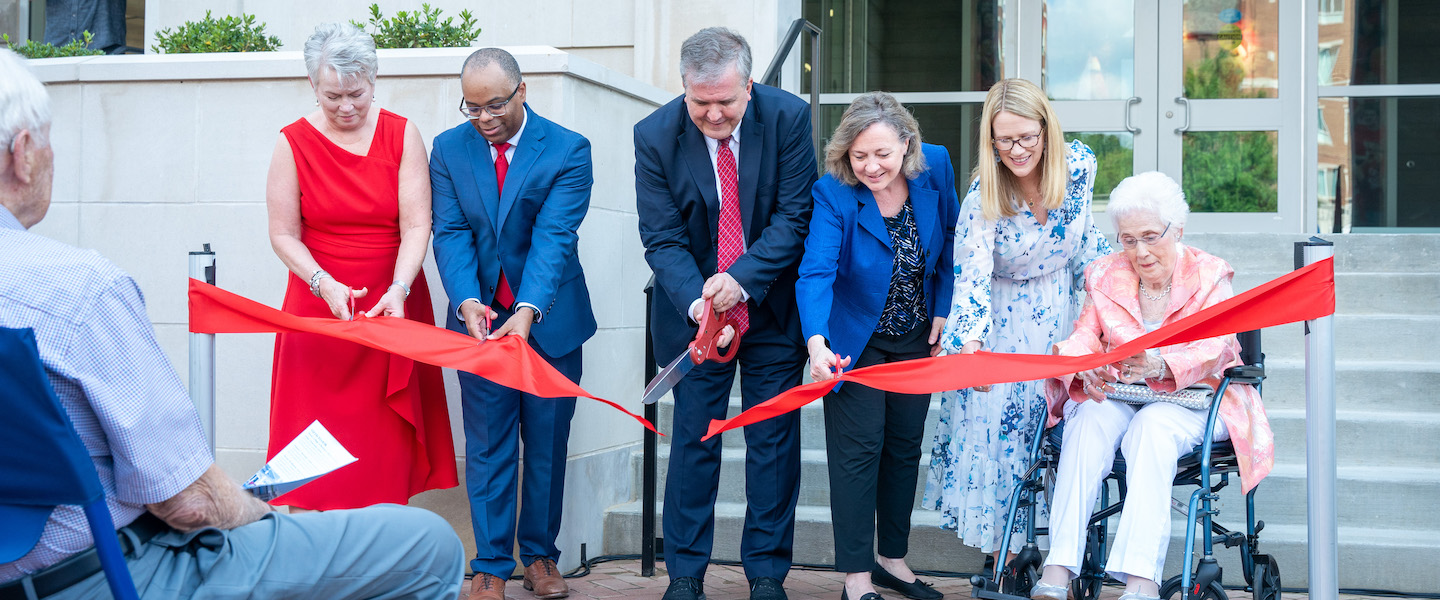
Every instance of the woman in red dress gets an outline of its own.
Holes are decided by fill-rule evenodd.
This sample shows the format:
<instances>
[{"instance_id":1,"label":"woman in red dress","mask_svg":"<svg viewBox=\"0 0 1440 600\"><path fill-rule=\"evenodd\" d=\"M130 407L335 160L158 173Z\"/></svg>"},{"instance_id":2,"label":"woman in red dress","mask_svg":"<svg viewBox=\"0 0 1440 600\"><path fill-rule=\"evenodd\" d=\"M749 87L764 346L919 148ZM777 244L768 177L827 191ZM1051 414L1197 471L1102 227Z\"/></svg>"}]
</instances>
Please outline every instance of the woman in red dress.
<instances>
[{"instance_id":1,"label":"woman in red dress","mask_svg":"<svg viewBox=\"0 0 1440 600\"><path fill-rule=\"evenodd\" d=\"M427 158L420 134L412 122L382 109L371 110L378 63L372 38L349 24L324 24L308 40L303 53L319 109L284 128L274 150L267 180L268 236L277 255L291 271L282 310L304 317L363 318L403 317L433 325L431 298L421 268L430 235L430 189ZM275 345L268 457L272 457L312 422L318 420L359 460L279 498L275 503L308 510L352 508L386 502L403 504L420 491L458 486L444 387L439 368L312 333L277 334Z\"/></svg>"}]
</instances>

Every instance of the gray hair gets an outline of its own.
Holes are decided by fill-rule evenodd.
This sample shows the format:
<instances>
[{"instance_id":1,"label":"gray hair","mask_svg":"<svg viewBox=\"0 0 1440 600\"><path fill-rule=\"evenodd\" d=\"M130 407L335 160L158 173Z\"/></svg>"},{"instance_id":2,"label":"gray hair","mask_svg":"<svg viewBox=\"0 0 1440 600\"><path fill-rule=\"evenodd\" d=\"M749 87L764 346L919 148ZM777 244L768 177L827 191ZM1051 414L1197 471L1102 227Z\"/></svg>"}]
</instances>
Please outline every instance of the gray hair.
<instances>
[{"instance_id":1,"label":"gray hair","mask_svg":"<svg viewBox=\"0 0 1440 600\"><path fill-rule=\"evenodd\" d=\"M752 62L751 50L747 42L739 33L724 27L709 27L701 30L684 41L681 48L680 63L682 84L688 86L691 82L710 83L722 77L731 65L735 66L742 79L748 80L751 74Z\"/></svg>"},{"instance_id":2,"label":"gray hair","mask_svg":"<svg viewBox=\"0 0 1440 600\"><path fill-rule=\"evenodd\" d=\"M1189 211L1182 187L1166 174L1158 171L1151 171L1128 177L1118 184L1111 193L1106 211L1114 224L1118 225L1119 220L1134 215L1145 214L1154 215L1170 225L1184 228Z\"/></svg>"},{"instance_id":3,"label":"gray hair","mask_svg":"<svg viewBox=\"0 0 1440 600\"><path fill-rule=\"evenodd\" d=\"M506 76L511 86L518 86L522 79L522 74L518 63L512 54L500 48L489 47L476 50L466 59L462 68L461 75L476 69L483 69L493 64L498 64L502 71Z\"/></svg>"},{"instance_id":4,"label":"gray hair","mask_svg":"<svg viewBox=\"0 0 1440 600\"><path fill-rule=\"evenodd\" d=\"M40 147L49 145L44 130L52 121L48 95L44 87L28 68L25 59L9 49L0 49L0 144L8 153L16 136L27 129Z\"/></svg>"},{"instance_id":5,"label":"gray hair","mask_svg":"<svg viewBox=\"0 0 1440 600\"><path fill-rule=\"evenodd\" d=\"M902 174L908 179L913 179L927 167L921 148L921 139L918 121L900 102L887 92L875 91L858 96L846 110L836 130L825 147L825 166L828 173L845 184L853 186L859 183L849 160L848 154L857 137L874 124L884 125L894 129L902 143L908 143L901 169Z\"/></svg>"},{"instance_id":6,"label":"gray hair","mask_svg":"<svg viewBox=\"0 0 1440 600\"><path fill-rule=\"evenodd\" d=\"M308 74L312 82L318 84L319 76L324 68L334 69L341 85L351 85L362 75L369 83L374 84L378 70L378 61L373 37L349 23L325 23L317 26L305 44L303 52Z\"/></svg>"}]
</instances>

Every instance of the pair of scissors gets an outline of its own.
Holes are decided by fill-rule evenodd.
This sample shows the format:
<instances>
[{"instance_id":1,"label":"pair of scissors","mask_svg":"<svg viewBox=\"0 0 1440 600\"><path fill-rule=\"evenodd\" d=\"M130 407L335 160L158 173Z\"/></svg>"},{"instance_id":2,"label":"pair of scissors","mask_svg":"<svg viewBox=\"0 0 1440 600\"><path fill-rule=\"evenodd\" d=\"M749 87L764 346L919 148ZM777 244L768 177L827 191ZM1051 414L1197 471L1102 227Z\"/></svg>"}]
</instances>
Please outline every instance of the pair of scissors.
<instances>
[{"instance_id":1,"label":"pair of scissors","mask_svg":"<svg viewBox=\"0 0 1440 600\"><path fill-rule=\"evenodd\" d=\"M491 331L492 322L490 316L490 308L487 306L482 307L481 316L483 323L482 335L478 341L478 345L482 345L486 342Z\"/></svg>"},{"instance_id":2,"label":"pair of scissors","mask_svg":"<svg viewBox=\"0 0 1440 600\"><path fill-rule=\"evenodd\" d=\"M728 347L729 353L723 353L717 343L724 329L728 324L734 328L734 323L726 313L716 314L713 309L712 299L706 299L704 306L698 333L695 339L691 341L686 350L664 367L646 387L642 400L644 404L652 404L656 402L674 387L695 366L707 360L712 360L718 363L727 363L736 356L741 338L739 330L735 327L735 334Z\"/></svg>"}]
</instances>

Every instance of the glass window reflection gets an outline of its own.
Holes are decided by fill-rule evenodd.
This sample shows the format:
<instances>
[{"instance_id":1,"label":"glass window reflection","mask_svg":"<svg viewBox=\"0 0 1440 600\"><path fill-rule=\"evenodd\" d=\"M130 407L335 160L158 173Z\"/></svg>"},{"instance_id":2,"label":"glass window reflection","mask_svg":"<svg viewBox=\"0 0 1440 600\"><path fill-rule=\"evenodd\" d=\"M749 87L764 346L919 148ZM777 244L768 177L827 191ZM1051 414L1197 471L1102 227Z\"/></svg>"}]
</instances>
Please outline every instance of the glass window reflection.
<instances>
[{"instance_id":1,"label":"glass window reflection","mask_svg":"<svg viewBox=\"0 0 1440 600\"><path fill-rule=\"evenodd\" d=\"M1042 24L1045 39L1043 60L1044 86L1051 99L1058 100L1081 100L1124 99L1134 95L1134 0L1095 2L1088 0L1046 0Z\"/></svg>"},{"instance_id":2,"label":"glass window reflection","mask_svg":"<svg viewBox=\"0 0 1440 600\"><path fill-rule=\"evenodd\" d=\"M1278 4L1270 0L1185 0L1183 17L1184 95L1191 99L1248 98L1278 98Z\"/></svg>"},{"instance_id":3,"label":"glass window reflection","mask_svg":"<svg viewBox=\"0 0 1440 600\"><path fill-rule=\"evenodd\" d=\"M1440 3L1433 0L1322 0L1319 13L1318 48L1322 85L1431 84L1440 83L1440 45L1435 44L1435 33L1440 30ZM1331 82L1326 82L1324 69L1328 61L1332 61ZM1334 53L1334 59L1327 57L1327 53Z\"/></svg>"}]
</instances>

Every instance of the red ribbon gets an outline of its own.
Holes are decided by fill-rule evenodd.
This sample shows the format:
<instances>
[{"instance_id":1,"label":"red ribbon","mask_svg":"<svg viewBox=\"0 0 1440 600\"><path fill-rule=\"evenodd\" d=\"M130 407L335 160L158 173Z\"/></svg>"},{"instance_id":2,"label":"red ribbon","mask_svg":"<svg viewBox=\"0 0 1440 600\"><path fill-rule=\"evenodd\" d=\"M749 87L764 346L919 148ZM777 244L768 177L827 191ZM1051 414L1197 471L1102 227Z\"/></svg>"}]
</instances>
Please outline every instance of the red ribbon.
<instances>
[{"instance_id":1,"label":"red ribbon","mask_svg":"<svg viewBox=\"0 0 1440 600\"><path fill-rule=\"evenodd\" d=\"M876 389L909 394L926 394L996 383L1037 380L1074 373L1112 363L1153 347L1166 346L1332 315L1335 309L1333 259L1326 259L1280 277L1104 353L1076 356L978 353L908 360L871 366L844 373L834 380L808 383L790 389L729 419L711 421L705 440L720 433L794 411L823 396L839 381L850 381Z\"/></svg>"},{"instance_id":2,"label":"red ribbon","mask_svg":"<svg viewBox=\"0 0 1440 600\"><path fill-rule=\"evenodd\" d=\"M630 416L652 431L658 432L652 423L615 403L591 394L561 374L517 336L508 336L482 344L470 336L408 319L388 317L366 318L362 315L354 321L295 316L191 278L189 282L189 323L191 333L311 333L348 341L425 363L473 373L497 384L540 397L585 397L604 403Z\"/></svg>"}]
</instances>

